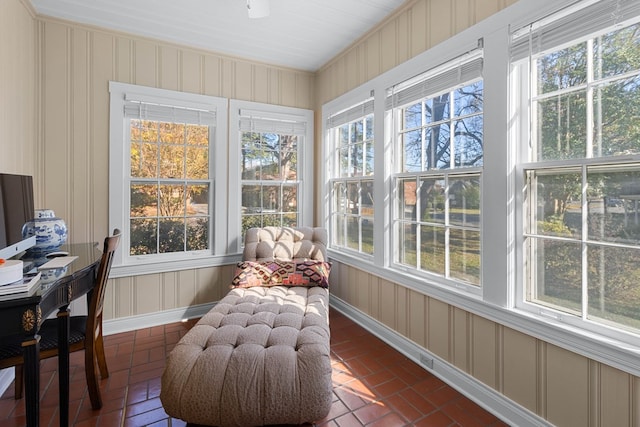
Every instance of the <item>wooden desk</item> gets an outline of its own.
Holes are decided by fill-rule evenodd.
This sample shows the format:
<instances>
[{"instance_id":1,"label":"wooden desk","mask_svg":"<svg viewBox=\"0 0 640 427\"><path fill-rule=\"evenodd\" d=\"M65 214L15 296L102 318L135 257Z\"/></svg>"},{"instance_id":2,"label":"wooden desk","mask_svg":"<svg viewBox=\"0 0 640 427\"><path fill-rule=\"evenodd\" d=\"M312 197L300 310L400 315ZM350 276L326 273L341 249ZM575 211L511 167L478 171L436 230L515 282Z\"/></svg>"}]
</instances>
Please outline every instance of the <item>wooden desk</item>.
<instances>
[{"instance_id":1,"label":"wooden desk","mask_svg":"<svg viewBox=\"0 0 640 427\"><path fill-rule=\"evenodd\" d=\"M96 243L64 245L60 250L68 251L70 256L79 256L68 266L66 271L50 283L42 283L37 291L28 296L21 294L8 295L0 297L0 339L5 336L20 334L24 336L23 346L27 426L32 427L39 426L39 397L40 379L39 346L40 337L38 334L41 322L57 309L58 327L58 343L68 343L59 347L59 364L60 426L67 426L69 421L69 350L68 346L69 324L69 303L74 300L90 292L93 288L101 254ZM42 264L45 260L34 260L34 268Z\"/></svg>"}]
</instances>

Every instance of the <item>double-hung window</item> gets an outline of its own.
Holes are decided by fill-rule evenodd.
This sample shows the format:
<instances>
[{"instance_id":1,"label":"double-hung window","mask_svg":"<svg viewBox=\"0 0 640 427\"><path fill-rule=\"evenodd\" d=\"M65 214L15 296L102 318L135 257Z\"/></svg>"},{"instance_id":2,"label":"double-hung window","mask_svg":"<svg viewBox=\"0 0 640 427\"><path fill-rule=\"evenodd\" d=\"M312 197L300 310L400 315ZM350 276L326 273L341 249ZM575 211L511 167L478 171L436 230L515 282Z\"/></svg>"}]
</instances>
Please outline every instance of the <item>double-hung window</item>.
<instances>
[{"instance_id":1,"label":"double-hung window","mask_svg":"<svg viewBox=\"0 0 640 427\"><path fill-rule=\"evenodd\" d=\"M374 131L373 98L333 115L328 120L327 127L332 147L330 164L331 178L330 228L331 244L334 248L352 250L364 254L373 255L374 195Z\"/></svg>"},{"instance_id":2,"label":"double-hung window","mask_svg":"<svg viewBox=\"0 0 640 427\"><path fill-rule=\"evenodd\" d=\"M162 260L178 260L182 257L205 256L214 254L214 191L216 131L226 116L226 100L216 98L116 83L111 83L111 171L110 224L123 230L123 249L120 253L118 263L129 264L158 262Z\"/></svg>"},{"instance_id":3,"label":"double-hung window","mask_svg":"<svg viewBox=\"0 0 640 427\"><path fill-rule=\"evenodd\" d=\"M389 89L386 104L393 117L394 158L392 179L394 188L393 230L394 260L397 266L450 279L462 284L478 287L481 281L480 222L481 183L483 160L483 109L482 50L477 50L415 78Z\"/></svg>"},{"instance_id":4,"label":"double-hung window","mask_svg":"<svg viewBox=\"0 0 640 427\"><path fill-rule=\"evenodd\" d=\"M234 181L238 183L237 193L232 189L233 193L239 194L241 236L251 227L311 225L312 214L312 194L313 182L312 173L313 111L242 101L231 101L231 146L236 147L232 152L231 162L238 165Z\"/></svg>"},{"instance_id":5,"label":"double-hung window","mask_svg":"<svg viewBox=\"0 0 640 427\"><path fill-rule=\"evenodd\" d=\"M528 112L520 115L519 148L521 193L523 197L522 223L523 283L518 303L522 307L547 314L597 330L613 326L618 329L640 330L640 119L640 6L638 2L605 0L534 24L512 34L512 51L514 74L519 84L519 111Z\"/></svg>"}]
</instances>

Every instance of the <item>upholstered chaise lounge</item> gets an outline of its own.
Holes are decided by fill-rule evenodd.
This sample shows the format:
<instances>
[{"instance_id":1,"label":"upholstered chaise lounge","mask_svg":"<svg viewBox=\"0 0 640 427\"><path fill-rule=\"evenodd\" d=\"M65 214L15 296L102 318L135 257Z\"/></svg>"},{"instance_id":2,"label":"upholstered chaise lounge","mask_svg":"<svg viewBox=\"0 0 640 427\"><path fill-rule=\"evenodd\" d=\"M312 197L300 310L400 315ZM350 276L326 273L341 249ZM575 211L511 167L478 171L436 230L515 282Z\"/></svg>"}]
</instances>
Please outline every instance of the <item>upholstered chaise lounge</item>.
<instances>
[{"instance_id":1,"label":"upholstered chaise lounge","mask_svg":"<svg viewBox=\"0 0 640 427\"><path fill-rule=\"evenodd\" d=\"M275 424L298 424L320 420L328 414L332 399L332 393L328 314L328 264L326 260L326 230L319 228L285 228L268 227L261 229L249 229L245 235L244 262L240 263L230 291L183 337L169 355L162 378L161 401L168 415L195 424L218 426L253 426Z\"/></svg>"}]
</instances>

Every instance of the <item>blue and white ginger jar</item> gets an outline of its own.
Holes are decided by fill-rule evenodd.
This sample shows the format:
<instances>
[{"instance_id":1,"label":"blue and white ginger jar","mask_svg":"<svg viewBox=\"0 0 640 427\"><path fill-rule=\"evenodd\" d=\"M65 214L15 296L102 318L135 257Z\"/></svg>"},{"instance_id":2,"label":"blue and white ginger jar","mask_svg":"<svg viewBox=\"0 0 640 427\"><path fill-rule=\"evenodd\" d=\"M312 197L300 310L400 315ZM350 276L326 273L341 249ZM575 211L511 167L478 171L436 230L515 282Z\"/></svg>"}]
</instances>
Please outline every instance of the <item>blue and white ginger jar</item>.
<instances>
[{"instance_id":1,"label":"blue and white ginger jar","mask_svg":"<svg viewBox=\"0 0 640 427\"><path fill-rule=\"evenodd\" d=\"M56 250L66 242L67 238L67 226L63 219L56 217L54 211L50 209L40 209L35 211L35 218L25 223L22 230L22 234L24 238L32 236L36 236L36 241L35 246L29 249L29 253L36 255L42 255Z\"/></svg>"}]
</instances>

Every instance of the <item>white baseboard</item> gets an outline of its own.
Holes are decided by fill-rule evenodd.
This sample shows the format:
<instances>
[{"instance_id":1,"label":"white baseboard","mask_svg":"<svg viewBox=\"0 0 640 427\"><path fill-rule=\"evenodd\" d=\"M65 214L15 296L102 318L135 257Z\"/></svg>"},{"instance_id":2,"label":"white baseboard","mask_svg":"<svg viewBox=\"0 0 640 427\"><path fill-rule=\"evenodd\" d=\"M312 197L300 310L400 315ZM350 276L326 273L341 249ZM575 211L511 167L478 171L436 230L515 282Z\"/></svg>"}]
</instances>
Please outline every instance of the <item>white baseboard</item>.
<instances>
[{"instance_id":1,"label":"white baseboard","mask_svg":"<svg viewBox=\"0 0 640 427\"><path fill-rule=\"evenodd\" d=\"M203 304L151 313L108 320L103 321L103 334L108 335L161 325L171 323L178 322L189 319L200 317L207 313L216 303Z\"/></svg>"},{"instance_id":2,"label":"white baseboard","mask_svg":"<svg viewBox=\"0 0 640 427\"><path fill-rule=\"evenodd\" d=\"M526 427L553 426L550 423L518 404L437 356L423 348L357 309L332 295L329 302L331 306L354 321L413 361L438 377L464 395L508 424L513 426Z\"/></svg>"}]
</instances>

